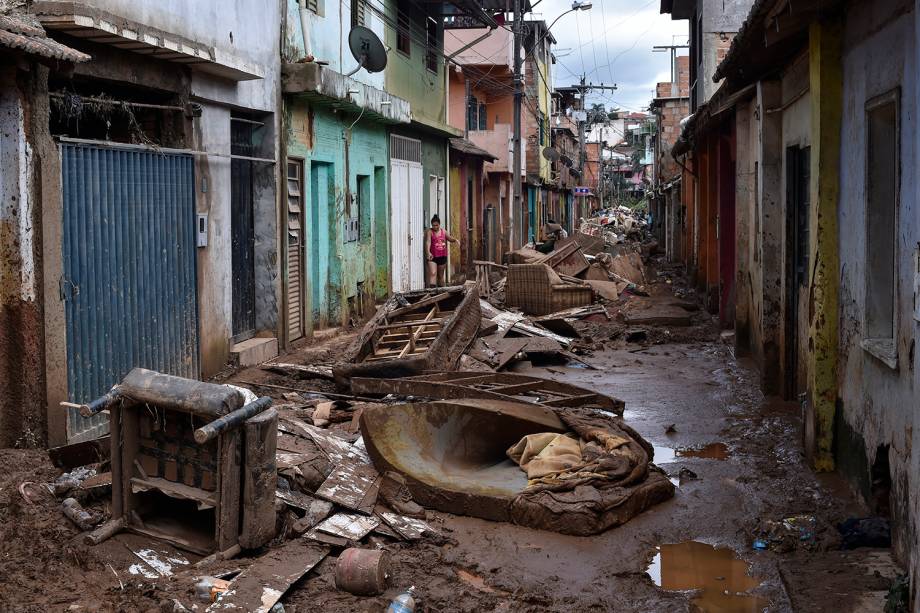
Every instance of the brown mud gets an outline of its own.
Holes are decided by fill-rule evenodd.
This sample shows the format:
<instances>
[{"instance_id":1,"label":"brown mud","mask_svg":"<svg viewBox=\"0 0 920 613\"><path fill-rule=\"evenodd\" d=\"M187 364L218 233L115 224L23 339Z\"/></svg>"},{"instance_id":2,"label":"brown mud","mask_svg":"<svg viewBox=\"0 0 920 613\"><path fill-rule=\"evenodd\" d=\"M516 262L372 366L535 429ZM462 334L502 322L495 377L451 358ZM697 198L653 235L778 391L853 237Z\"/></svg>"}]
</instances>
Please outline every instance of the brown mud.
<instances>
[{"instance_id":1,"label":"brown mud","mask_svg":"<svg viewBox=\"0 0 920 613\"><path fill-rule=\"evenodd\" d=\"M413 584L417 588L418 611L633 611L678 612L720 609L699 600L715 589L719 577L739 577L739 590L769 611L880 611L880 599L894 572L888 549L840 552L835 522L866 513L836 477L814 475L804 462L798 406L764 398L758 387L759 374L722 340L713 318L704 311L691 311L691 325L677 329L648 325L642 342L627 342L618 312L642 307L634 296L608 306L612 320L576 323L586 340L584 359L599 369L520 366L524 372L591 388L626 401L625 421L657 447L683 451L661 466L673 479L690 470L697 478L682 479L674 498L651 509L619 527L593 537L568 536L474 518L429 511L429 520L445 538L411 543L371 537L392 556L390 588L379 597L359 597L336 590L334 580L335 558L329 557L282 598L286 611L382 611L390 599ZM23 482L44 483L60 474L40 451L0 450L0 611L172 611L174 597L188 607L197 604L189 571L154 580L129 573L138 544L122 534L93 549L72 542L78 532L60 512L60 501L40 493L31 503L18 492ZM717 548L729 570L714 570L705 556L691 555L678 559L700 576L701 590L657 586L647 569L651 558L670 544L697 541ZM797 549L785 554L752 550L752 536L761 522L804 514L816 517L816 550ZM283 362L331 365L355 334L348 333L284 357ZM249 369L230 378L332 391L333 382L319 379L297 380L260 369ZM649 286L651 300L668 300L676 286L682 297L692 297L675 274ZM251 559L226 561L211 572L245 567ZM282 399L280 390L262 389L257 391ZM105 511L105 501L95 501L95 509Z\"/></svg>"}]
</instances>

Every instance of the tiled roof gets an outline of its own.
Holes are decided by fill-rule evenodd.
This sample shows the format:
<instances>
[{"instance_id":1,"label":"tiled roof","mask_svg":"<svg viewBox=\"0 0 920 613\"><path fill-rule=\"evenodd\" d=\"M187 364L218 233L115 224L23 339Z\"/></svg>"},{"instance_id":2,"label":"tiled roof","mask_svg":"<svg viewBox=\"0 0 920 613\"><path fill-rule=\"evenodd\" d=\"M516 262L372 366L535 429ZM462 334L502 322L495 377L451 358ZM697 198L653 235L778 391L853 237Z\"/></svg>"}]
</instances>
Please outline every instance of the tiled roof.
<instances>
[{"instance_id":1,"label":"tiled roof","mask_svg":"<svg viewBox=\"0 0 920 613\"><path fill-rule=\"evenodd\" d=\"M0 47L20 50L27 53L47 58L79 63L90 60L91 56L66 46L47 37L43 28L39 25L33 25L25 19L12 15L0 15Z\"/></svg>"},{"instance_id":2,"label":"tiled roof","mask_svg":"<svg viewBox=\"0 0 920 613\"><path fill-rule=\"evenodd\" d=\"M465 154L481 157L489 161L493 161L497 160L497 157L485 150L477 146L468 140L461 138L452 138L450 141L450 146L455 150Z\"/></svg>"}]
</instances>

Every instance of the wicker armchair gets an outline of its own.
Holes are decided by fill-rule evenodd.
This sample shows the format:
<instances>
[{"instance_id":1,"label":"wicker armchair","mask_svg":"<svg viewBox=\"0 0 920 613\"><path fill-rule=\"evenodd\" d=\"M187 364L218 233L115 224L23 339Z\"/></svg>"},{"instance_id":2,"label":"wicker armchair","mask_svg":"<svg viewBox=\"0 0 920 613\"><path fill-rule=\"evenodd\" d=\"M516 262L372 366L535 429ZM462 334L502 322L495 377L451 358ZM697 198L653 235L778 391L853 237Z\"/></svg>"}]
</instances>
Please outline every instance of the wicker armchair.
<instances>
[{"instance_id":1,"label":"wicker armchair","mask_svg":"<svg viewBox=\"0 0 920 613\"><path fill-rule=\"evenodd\" d=\"M545 315L569 308L589 305L594 302L594 291L590 286L566 283L562 281L553 269L544 264L513 264L509 266L505 291L505 305L520 308L524 313L532 315Z\"/></svg>"}]
</instances>

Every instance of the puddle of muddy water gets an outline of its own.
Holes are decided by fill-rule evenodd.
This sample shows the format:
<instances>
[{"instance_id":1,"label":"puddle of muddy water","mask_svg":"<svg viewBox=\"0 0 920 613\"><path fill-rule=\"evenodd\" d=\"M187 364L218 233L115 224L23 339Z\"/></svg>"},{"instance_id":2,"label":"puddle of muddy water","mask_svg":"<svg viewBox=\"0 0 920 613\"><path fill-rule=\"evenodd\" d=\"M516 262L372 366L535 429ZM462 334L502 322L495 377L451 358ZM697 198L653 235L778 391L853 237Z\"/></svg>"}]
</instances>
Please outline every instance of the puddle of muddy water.
<instances>
[{"instance_id":1,"label":"puddle of muddy water","mask_svg":"<svg viewBox=\"0 0 920 613\"><path fill-rule=\"evenodd\" d=\"M726 460L730 455L728 447L723 443L714 443L698 448L674 448L657 445L653 445L654 449L654 464L665 464L674 462L676 459L681 457Z\"/></svg>"},{"instance_id":2,"label":"puddle of muddy water","mask_svg":"<svg viewBox=\"0 0 920 613\"><path fill-rule=\"evenodd\" d=\"M696 541L661 545L647 569L648 573L658 587L671 591L693 591L697 593L691 600L701 611L711 613L760 613L769 603L765 600L747 593L761 584L759 579L748 574L751 565L737 557L732 549L718 548Z\"/></svg>"}]
</instances>

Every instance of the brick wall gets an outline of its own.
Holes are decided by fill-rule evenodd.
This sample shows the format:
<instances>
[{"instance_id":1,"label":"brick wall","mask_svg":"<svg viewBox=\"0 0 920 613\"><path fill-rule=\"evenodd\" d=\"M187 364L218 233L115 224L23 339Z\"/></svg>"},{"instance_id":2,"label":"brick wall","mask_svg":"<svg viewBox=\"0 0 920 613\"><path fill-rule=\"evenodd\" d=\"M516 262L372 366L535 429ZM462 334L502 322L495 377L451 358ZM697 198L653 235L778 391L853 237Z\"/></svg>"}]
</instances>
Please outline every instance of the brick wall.
<instances>
[{"instance_id":1,"label":"brick wall","mask_svg":"<svg viewBox=\"0 0 920 613\"><path fill-rule=\"evenodd\" d=\"M688 96L690 91L689 74L689 56L678 56L677 61L677 83L666 82L657 84L656 114L658 115L658 125L659 133L655 155L657 171L655 176L662 182L667 182L680 174L680 168L670 155L670 151L680 134L680 121L690 113Z\"/></svg>"}]
</instances>

